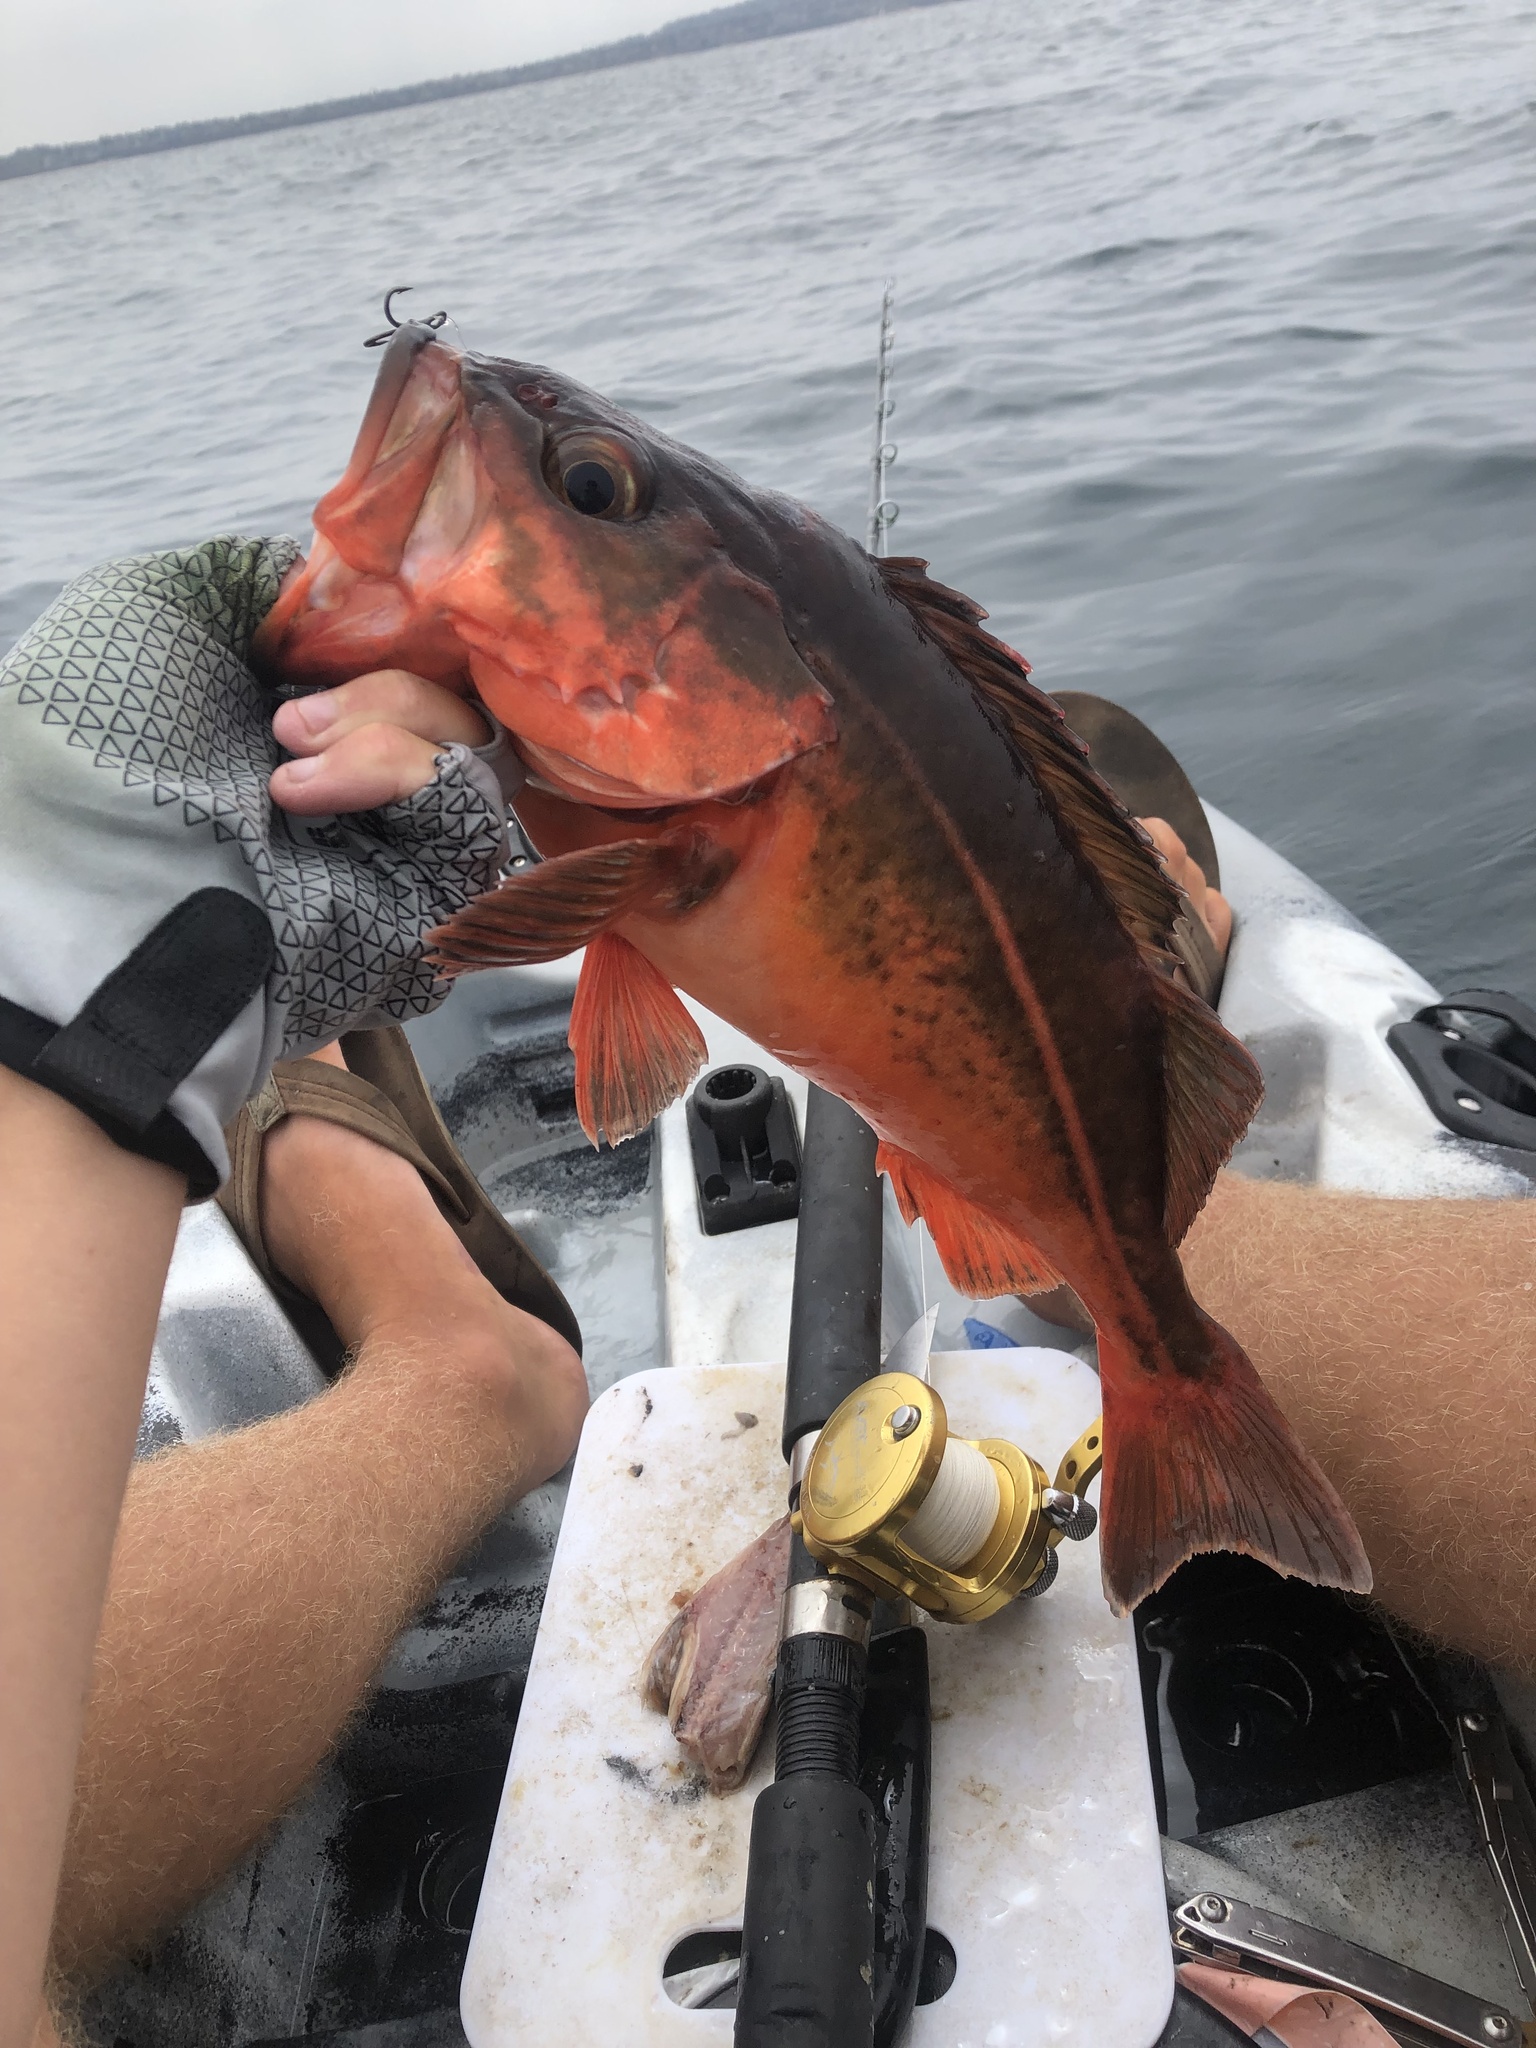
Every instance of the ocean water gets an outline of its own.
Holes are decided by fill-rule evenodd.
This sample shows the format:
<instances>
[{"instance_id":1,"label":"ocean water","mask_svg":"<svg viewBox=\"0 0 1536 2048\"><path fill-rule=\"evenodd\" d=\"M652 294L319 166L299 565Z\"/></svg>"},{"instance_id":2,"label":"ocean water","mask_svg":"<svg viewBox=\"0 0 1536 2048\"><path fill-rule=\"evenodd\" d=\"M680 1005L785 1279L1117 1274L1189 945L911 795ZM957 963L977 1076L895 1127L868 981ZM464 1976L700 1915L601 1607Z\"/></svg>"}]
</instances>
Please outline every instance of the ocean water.
<instances>
[{"instance_id":1,"label":"ocean water","mask_svg":"<svg viewBox=\"0 0 1536 2048\"><path fill-rule=\"evenodd\" d=\"M0 281L10 345L0 392L0 645L77 569L107 556L230 528L297 531L344 461L377 359L361 351L386 286L413 284L412 311L448 310L463 341L573 373L764 484L796 493L862 535L880 285L897 277L896 544L981 600L1047 688L1093 689L1135 706L1179 753L1204 793L1294 858L1439 984L1488 981L1536 995L1536 688L1536 407L1536 12L1514 0L961 0L955 5L785 40L0 185Z\"/></svg>"}]
</instances>

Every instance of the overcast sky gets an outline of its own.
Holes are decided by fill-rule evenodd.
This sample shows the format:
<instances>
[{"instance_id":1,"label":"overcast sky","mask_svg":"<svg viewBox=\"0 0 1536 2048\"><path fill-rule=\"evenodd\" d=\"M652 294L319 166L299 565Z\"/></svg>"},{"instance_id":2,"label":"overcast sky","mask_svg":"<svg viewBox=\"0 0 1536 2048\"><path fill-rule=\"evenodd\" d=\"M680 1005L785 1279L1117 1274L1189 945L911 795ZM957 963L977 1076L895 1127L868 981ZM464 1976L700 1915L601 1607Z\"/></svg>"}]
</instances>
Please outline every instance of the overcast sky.
<instances>
[{"instance_id":1,"label":"overcast sky","mask_svg":"<svg viewBox=\"0 0 1536 2048\"><path fill-rule=\"evenodd\" d=\"M163 123L259 110L528 61L647 30L711 4L709 0L509 0L0 0L0 153L31 142L71 141Z\"/></svg>"}]
</instances>

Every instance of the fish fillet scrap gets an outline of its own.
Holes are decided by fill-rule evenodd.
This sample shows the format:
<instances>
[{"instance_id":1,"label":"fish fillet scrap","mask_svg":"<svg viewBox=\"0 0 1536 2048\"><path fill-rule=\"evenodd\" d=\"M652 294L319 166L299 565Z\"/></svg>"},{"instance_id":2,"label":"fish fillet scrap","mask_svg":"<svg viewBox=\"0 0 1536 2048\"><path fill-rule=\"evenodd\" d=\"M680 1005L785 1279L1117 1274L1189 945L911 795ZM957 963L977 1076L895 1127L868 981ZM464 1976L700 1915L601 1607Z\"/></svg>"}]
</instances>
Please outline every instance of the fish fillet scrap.
<instances>
[{"instance_id":1,"label":"fish fillet scrap","mask_svg":"<svg viewBox=\"0 0 1536 2048\"><path fill-rule=\"evenodd\" d=\"M781 1518L700 1587L653 1645L641 1670L641 1694L649 1706L667 1715L679 1747L717 1793L732 1790L744 1780L760 1739L771 1696L791 1547L788 1516Z\"/></svg>"}]
</instances>

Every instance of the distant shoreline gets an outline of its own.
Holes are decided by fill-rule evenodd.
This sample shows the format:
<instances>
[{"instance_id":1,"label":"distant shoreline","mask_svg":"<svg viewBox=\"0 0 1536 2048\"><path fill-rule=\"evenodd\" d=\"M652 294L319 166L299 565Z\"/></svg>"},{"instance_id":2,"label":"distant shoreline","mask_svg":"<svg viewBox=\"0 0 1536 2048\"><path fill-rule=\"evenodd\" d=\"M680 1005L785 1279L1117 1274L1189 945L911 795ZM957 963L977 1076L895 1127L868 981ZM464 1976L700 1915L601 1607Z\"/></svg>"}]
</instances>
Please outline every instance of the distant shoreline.
<instances>
[{"instance_id":1,"label":"distant shoreline","mask_svg":"<svg viewBox=\"0 0 1536 2048\"><path fill-rule=\"evenodd\" d=\"M0 157L0 180L24 177L101 161L142 155L496 91L545 79L616 68L657 58L790 35L871 16L945 4L955 0L740 0L735 4L678 19L653 32L540 61L499 70L457 76L267 112L156 127L71 144L26 146Z\"/></svg>"}]
</instances>

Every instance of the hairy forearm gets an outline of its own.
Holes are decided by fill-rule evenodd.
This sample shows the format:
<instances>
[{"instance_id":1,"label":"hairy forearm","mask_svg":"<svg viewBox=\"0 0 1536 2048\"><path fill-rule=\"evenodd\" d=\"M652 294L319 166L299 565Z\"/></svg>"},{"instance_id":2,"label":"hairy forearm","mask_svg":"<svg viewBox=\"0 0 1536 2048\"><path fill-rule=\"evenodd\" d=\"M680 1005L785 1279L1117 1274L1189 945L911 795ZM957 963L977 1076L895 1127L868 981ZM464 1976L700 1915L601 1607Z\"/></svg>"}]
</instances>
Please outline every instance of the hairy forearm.
<instances>
[{"instance_id":1,"label":"hairy forearm","mask_svg":"<svg viewBox=\"0 0 1536 2048\"><path fill-rule=\"evenodd\" d=\"M0 1675L0 2045L17 2048L32 2039L88 1674L121 1493L131 1454L160 1296L183 1194L179 1176L118 1149L83 1115L47 1091L0 1068Z\"/></svg>"},{"instance_id":2,"label":"hairy forearm","mask_svg":"<svg viewBox=\"0 0 1536 2048\"><path fill-rule=\"evenodd\" d=\"M261 1834L322 1761L398 1632L520 1482L521 1447L491 1373L425 1339L371 1339L353 1372L308 1406L225 1437L167 1451L135 1468L125 1501L98 1650L54 1935L54 1959L68 1973L88 1972L175 1918Z\"/></svg>"},{"instance_id":3,"label":"hairy forearm","mask_svg":"<svg viewBox=\"0 0 1536 2048\"><path fill-rule=\"evenodd\" d=\"M1295 1428L1333 1480L1354 1514L1374 1570L1376 1594L1388 1610L1436 1638L1502 1664L1536 1671L1536 1462L1528 1455L1536 1376L1536 1201L1392 1201L1223 1176L1183 1250L1195 1296L1241 1340Z\"/></svg>"}]
</instances>

